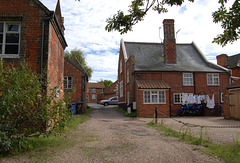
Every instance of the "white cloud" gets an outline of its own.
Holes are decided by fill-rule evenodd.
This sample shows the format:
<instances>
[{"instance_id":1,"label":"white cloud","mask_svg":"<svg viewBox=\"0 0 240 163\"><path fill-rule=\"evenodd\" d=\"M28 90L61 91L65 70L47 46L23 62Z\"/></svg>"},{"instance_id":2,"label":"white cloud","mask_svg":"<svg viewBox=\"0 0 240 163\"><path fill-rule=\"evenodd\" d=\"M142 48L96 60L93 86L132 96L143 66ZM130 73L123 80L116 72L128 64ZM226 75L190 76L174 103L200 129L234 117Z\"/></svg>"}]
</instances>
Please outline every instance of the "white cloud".
<instances>
[{"instance_id":1,"label":"white cloud","mask_svg":"<svg viewBox=\"0 0 240 163\"><path fill-rule=\"evenodd\" d=\"M60 0L61 8L66 30L65 31L65 35L68 45L67 51L76 48L81 49L84 53L89 66L93 68L94 72L91 81L98 81L101 79L105 79L116 80L117 76L117 66L118 58L117 54L121 38L127 41L156 42L160 42L163 40L162 23L163 19L175 19L175 31L180 30L177 35L177 43L190 43L194 41L206 57L211 61L215 62L216 55L224 53L231 55L239 53L239 47L240 40L223 48L221 46L212 43L213 38L222 32L220 24L214 24L212 20L212 14L219 6L217 1L201 0L197 0L193 3L187 1L180 7L169 7L169 12L165 14L160 15L153 11L150 11L143 21L134 26L132 32L122 35L116 32L107 32L104 30L106 23L106 19L117 13L118 10L127 11L130 4L131 0L83 0L79 1L71 0ZM51 10L54 10L56 5L57 0L39 0ZM229 0L228 4L232 4L234 0Z\"/></svg>"}]
</instances>

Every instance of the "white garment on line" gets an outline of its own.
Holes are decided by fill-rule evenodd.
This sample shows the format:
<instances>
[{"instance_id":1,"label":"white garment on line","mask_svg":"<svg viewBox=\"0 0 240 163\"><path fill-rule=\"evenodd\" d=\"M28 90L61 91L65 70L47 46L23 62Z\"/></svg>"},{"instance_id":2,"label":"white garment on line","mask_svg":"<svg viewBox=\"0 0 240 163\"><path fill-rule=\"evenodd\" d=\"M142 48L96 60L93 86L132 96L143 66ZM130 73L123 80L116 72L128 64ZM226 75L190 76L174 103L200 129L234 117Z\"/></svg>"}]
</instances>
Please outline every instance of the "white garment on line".
<instances>
[{"instance_id":1,"label":"white garment on line","mask_svg":"<svg viewBox=\"0 0 240 163\"><path fill-rule=\"evenodd\" d=\"M211 100L210 98L207 94L207 107L211 109L213 109L215 106L214 94L213 93L212 98Z\"/></svg>"}]
</instances>

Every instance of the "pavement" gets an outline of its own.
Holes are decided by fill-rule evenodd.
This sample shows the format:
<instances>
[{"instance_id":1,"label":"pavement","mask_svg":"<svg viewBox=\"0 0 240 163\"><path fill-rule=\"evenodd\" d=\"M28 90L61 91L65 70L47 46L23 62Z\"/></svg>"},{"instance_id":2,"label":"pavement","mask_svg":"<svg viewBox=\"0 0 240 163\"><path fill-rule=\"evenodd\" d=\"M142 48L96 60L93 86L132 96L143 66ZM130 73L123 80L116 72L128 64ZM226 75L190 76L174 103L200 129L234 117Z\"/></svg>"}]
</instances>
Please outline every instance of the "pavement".
<instances>
[{"instance_id":1,"label":"pavement","mask_svg":"<svg viewBox=\"0 0 240 163\"><path fill-rule=\"evenodd\" d=\"M206 116L186 116L184 117L159 118L158 119L158 123L162 123L168 127L169 127L177 131L184 132L188 131L188 134L191 134L198 137L201 135L206 139L215 143L228 144L232 144L236 142L236 141L240 141L240 121L234 120L224 119L224 117ZM113 105L105 106L100 105L95 103L89 103L88 105L93 108L95 108L91 114L94 118L105 121L118 121L122 120L127 121L133 119L128 117L124 117L122 113L115 112L111 111L114 107ZM142 121L147 123L153 120L153 118L145 118L139 117L135 119L141 121ZM108 108L107 110L105 109Z\"/></svg>"}]
</instances>

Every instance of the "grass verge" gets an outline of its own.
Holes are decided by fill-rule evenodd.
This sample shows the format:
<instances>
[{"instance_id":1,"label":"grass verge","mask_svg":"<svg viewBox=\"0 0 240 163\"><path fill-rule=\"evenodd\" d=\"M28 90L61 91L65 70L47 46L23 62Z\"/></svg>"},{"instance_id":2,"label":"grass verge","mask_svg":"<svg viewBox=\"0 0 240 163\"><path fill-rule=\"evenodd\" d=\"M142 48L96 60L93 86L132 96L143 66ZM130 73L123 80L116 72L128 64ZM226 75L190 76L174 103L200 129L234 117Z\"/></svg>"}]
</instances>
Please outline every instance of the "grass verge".
<instances>
[{"instance_id":1,"label":"grass verge","mask_svg":"<svg viewBox=\"0 0 240 163\"><path fill-rule=\"evenodd\" d=\"M115 107L115 109L118 113L119 112L123 113L125 117L137 117L137 113L136 112L130 113L126 112L126 111L119 107Z\"/></svg>"},{"instance_id":2,"label":"grass verge","mask_svg":"<svg viewBox=\"0 0 240 163\"><path fill-rule=\"evenodd\" d=\"M189 133L185 132L186 133L181 133L174 130L170 128L165 126L163 123L157 124L151 122L147 125L156 129L161 132L162 132L162 135L176 138L180 141L181 141L196 145L199 145L206 148L201 148L201 151L205 152L203 153L209 154L215 157L218 157L222 159L227 162L232 163L238 163L240 159L240 142L238 141L237 141L233 144L227 144L229 145L221 144L216 144L202 138L202 128L201 131L201 135L198 137L193 136Z\"/></svg>"}]
</instances>

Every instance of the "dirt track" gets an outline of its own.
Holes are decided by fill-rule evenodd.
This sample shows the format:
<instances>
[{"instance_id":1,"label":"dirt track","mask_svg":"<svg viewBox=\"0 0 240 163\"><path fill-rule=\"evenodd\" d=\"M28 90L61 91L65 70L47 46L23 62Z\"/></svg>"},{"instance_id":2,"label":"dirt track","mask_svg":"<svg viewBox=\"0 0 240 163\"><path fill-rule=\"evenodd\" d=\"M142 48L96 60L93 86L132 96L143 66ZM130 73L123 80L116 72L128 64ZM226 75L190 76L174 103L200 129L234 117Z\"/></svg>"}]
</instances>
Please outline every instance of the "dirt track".
<instances>
[{"instance_id":1,"label":"dirt track","mask_svg":"<svg viewBox=\"0 0 240 163\"><path fill-rule=\"evenodd\" d=\"M105 108L97 106L93 111L91 120L78 126L78 130L74 131L74 144L65 149L47 150L49 155L47 162L114 162L122 162L126 163L139 162L145 163L146 162L156 163L163 162L177 163L206 162L221 162L220 159L203 154L198 149L199 147L183 143L173 138L160 136L158 132L152 128L147 127L147 122L140 119L136 119L126 118L109 106ZM12 158L2 161L7 162L34 162L39 161L34 159L34 157L29 158L26 154L22 157Z\"/></svg>"}]
</instances>

